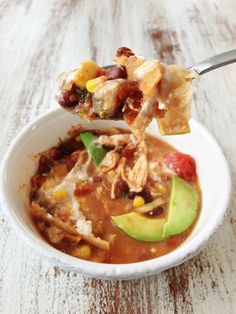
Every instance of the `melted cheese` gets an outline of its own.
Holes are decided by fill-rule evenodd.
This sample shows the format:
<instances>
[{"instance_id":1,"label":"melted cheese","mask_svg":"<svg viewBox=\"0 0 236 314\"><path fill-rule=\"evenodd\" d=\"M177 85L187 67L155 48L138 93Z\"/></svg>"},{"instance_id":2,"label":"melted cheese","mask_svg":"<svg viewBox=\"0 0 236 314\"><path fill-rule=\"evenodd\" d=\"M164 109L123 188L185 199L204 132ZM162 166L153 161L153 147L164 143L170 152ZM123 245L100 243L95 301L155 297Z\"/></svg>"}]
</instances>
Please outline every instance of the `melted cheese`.
<instances>
[{"instance_id":1,"label":"melted cheese","mask_svg":"<svg viewBox=\"0 0 236 314\"><path fill-rule=\"evenodd\" d=\"M77 182L84 180L90 181L92 179L88 177L87 170L89 165L91 161L90 155L89 158L83 166L77 162L70 172L69 172L61 183L55 187L46 191L42 190L46 199L52 204L55 204L55 199L54 201L53 193L58 190L66 190L68 194L66 201L63 201L61 204L66 206L71 209L71 220L76 221L75 226L79 233L86 235L92 234L92 228L91 221L85 219L86 218L80 210L80 205L77 197L74 196L74 191L76 187Z\"/></svg>"}]
</instances>

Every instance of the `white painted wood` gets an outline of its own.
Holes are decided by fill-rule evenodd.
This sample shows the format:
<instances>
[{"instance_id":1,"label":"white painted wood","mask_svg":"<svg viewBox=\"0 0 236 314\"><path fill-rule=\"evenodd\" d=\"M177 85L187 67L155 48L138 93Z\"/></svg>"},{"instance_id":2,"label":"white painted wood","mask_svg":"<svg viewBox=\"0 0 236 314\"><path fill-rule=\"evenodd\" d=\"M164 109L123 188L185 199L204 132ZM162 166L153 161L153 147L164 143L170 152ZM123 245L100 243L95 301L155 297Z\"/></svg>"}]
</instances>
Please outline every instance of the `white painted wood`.
<instances>
[{"instance_id":1,"label":"white painted wood","mask_svg":"<svg viewBox=\"0 0 236 314\"><path fill-rule=\"evenodd\" d=\"M188 66L214 54L236 47L236 2L232 0L194 0L164 1L133 0L108 1L76 0L59 1L35 0L15 1L0 0L0 93L1 97L0 130L0 159L3 156L8 146L19 130L35 117L54 106L54 92L56 77L61 71L73 68L82 60L89 57L94 58L101 64L108 64L118 46L127 46L144 55L155 57L161 57L163 61ZM223 224L206 248L196 257L180 266L165 272L160 275L133 281L121 282L117 281L111 282L89 279L74 273L67 273L35 257L32 252L17 236L10 226L4 213L0 210L0 312L5 314L20 313L181 313L236 313L236 192L235 188L236 178L236 143L234 139L236 132L236 65L232 65L208 74L196 81L196 92L193 110L193 115L206 125L216 137L222 146L231 166L233 182L233 195L228 214Z\"/></svg>"}]
</instances>

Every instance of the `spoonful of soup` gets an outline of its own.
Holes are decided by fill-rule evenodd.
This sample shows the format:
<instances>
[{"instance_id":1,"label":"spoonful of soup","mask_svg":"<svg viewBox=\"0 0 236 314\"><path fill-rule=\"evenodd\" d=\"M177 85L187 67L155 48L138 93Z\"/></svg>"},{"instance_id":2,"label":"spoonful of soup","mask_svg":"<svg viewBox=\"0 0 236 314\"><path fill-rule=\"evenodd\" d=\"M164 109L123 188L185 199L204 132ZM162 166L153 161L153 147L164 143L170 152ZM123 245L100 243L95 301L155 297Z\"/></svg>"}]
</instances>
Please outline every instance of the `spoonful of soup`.
<instances>
[{"instance_id":1,"label":"spoonful of soup","mask_svg":"<svg viewBox=\"0 0 236 314\"><path fill-rule=\"evenodd\" d=\"M208 59L188 69L182 68L176 65L166 65L157 60L148 60L141 56L136 54L126 47L122 47L117 50L115 60L115 64L103 67L99 67L94 61L89 60L82 62L78 68L60 75L59 91L56 97L59 104L65 109L89 121L97 119L125 120L134 134L138 137L142 136L148 126L153 119L157 120L162 135L181 134L190 132L189 121L191 114L191 105L193 93L192 79L217 68L231 63L236 62L236 50L226 52Z\"/></svg>"}]
</instances>

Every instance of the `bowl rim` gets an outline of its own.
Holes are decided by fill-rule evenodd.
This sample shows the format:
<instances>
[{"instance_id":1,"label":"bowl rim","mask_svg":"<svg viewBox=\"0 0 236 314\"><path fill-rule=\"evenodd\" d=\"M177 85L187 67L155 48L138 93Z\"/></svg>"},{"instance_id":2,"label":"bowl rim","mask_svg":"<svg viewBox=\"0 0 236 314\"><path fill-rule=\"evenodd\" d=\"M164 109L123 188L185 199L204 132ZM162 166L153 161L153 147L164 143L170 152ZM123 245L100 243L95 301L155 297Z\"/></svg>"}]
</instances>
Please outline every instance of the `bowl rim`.
<instances>
[{"instance_id":1,"label":"bowl rim","mask_svg":"<svg viewBox=\"0 0 236 314\"><path fill-rule=\"evenodd\" d=\"M34 125L40 125L46 119L59 114L63 111L60 107L50 110L36 118L22 129L21 131L12 142L7 151L2 161L0 171L0 192L2 196L2 207L14 226L17 232L24 241L30 246L37 251L52 263L68 270L79 272L92 277L108 279L127 279L138 278L158 273L164 270L180 264L196 254L204 246L211 236L215 232L222 222L230 200L231 190L232 185L230 171L228 163L218 143L211 133L199 122L191 118L191 123L214 147L221 158L221 165L224 169L225 192L222 196L220 209L215 212L219 213L213 217L202 229L198 235L171 252L158 258L140 262L125 264L116 264L98 263L75 258L60 251L51 246L37 235L29 232L22 222L19 220L8 202L8 193L5 184L5 170L11 157L14 152L14 148L22 141L27 133L31 130Z\"/></svg>"}]
</instances>

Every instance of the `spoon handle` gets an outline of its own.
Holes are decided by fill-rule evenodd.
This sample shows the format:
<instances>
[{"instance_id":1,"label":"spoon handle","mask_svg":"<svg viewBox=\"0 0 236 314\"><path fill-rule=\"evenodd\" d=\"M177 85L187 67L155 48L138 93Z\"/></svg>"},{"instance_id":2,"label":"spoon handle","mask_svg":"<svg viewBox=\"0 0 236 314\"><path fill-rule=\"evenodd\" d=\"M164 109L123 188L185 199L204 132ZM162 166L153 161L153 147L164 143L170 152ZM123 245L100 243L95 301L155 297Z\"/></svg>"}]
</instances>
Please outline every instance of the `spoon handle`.
<instances>
[{"instance_id":1,"label":"spoon handle","mask_svg":"<svg viewBox=\"0 0 236 314\"><path fill-rule=\"evenodd\" d=\"M201 62L193 66L189 67L189 70L192 70L196 72L200 75L202 75L217 68L236 62L236 49L232 49L234 50L229 51L216 55Z\"/></svg>"}]
</instances>

